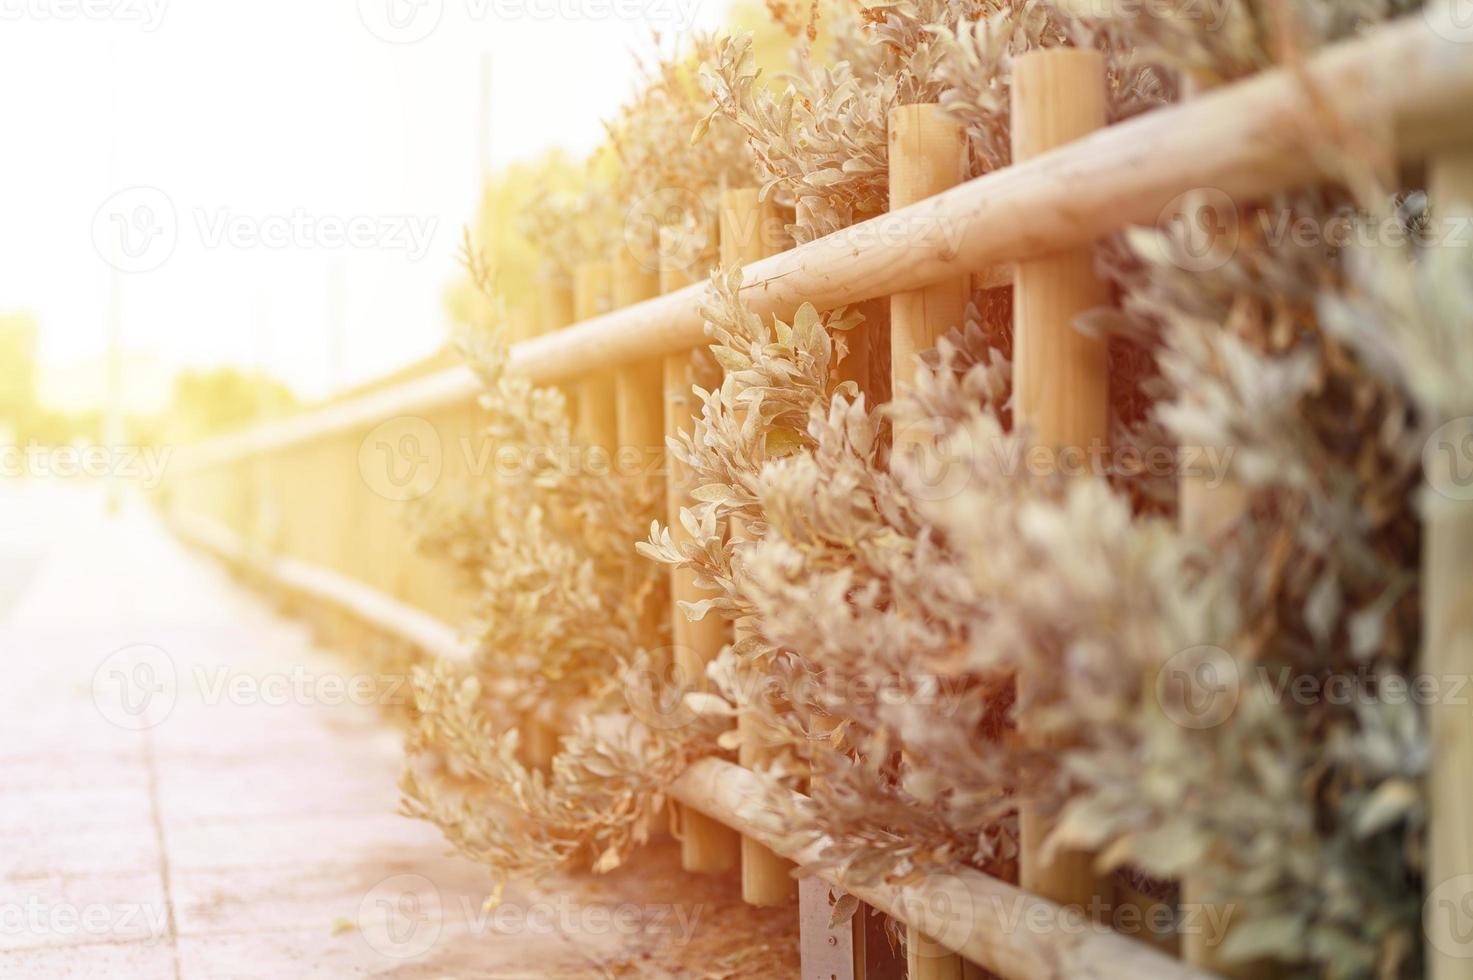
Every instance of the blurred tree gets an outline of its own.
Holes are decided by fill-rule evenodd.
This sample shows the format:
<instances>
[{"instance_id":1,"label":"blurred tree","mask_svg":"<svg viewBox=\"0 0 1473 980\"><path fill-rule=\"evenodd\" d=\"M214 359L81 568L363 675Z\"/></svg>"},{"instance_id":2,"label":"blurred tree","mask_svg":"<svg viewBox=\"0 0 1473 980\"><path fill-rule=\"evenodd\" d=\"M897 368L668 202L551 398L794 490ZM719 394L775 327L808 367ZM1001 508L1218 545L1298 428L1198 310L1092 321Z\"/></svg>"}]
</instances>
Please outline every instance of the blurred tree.
<instances>
[{"instance_id":1,"label":"blurred tree","mask_svg":"<svg viewBox=\"0 0 1473 980\"><path fill-rule=\"evenodd\" d=\"M536 289L544 258L526 235L525 223L518 219L535 203L559 195L579 196L592 185L605 186L616 183L618 156L606 143L584 161L555 148L532 160L511 165L493 175L486 184L468 230L471 246L483 256L493 273L497 292L513 321L509 325L515 340L535 331ZM817 67L829 63L831 12L856 0L736 0L730 13L730 30L753 33L753 51L765 84L781 89L800 49L810 52L806 63ZM492 305L464 275L457 277L445 288L444 303L454 323L481 329L491 324ZM630 202L618 202L616 207L627 207ZM692 95L704 99L693 86Z\"/></svg>"},{"instance_id":2,"label":"blurred tree","mask_svg":"<svg viewBox=\"0 0 1473 980\"><path fill-rule=\"evenodd\" d=\"M22 313L0 316L0 424L7 425L17 434L25 430L33 419L37 410L36 393L37 387L35 354L37 334L36 323L31 315Z\"/></svg>"},{"instance_id":3,"label":"blurred tree","mask_svg":"<svg viewBox=\"0 0 1473 980\"><path fill-rule=\"evenodd\" d=\"M830 25L835 10L853 5L854 0L735 0L730 11L731 31L751 33L753 37L753 55L763 82L779 91L786 87L780 77L792 71L800 52L811 67L821 67L830 63L832 53Z\"/></svg>"},{"instance_id":4,"label":"blurred tree","mask_svg":"<svg viewBox=\"0 0 1473 980\"><path fill-rule=\"evenodd\" d=\"M536 279L541 260L515 217L526 203L541 194L577 192L588 182L588 165L560 150L553 150L532 161L514 164L495 174L483 189L479 206L468 229L472 247L485 257L508 309L529 311L534 308ZM446 303L454 323L485 328L491 317L490 302L473 287L468 277L460 276L447 288Z\"/></svg>"},{"instance_id":5,"label":"blurred tree","mask_svg":"<svg viewBox=\"0 0 1473 980\"><path fill-rule=\"evenodd\" d=\"M254 372L245 372L232 368L219 368L206 371L184 371L175 380L172 404L163 430L172 441L190 441L242 427L261 420L284 414L297 406L297 399L288 387L279 381Z\"/></svg>"}]
</instances>

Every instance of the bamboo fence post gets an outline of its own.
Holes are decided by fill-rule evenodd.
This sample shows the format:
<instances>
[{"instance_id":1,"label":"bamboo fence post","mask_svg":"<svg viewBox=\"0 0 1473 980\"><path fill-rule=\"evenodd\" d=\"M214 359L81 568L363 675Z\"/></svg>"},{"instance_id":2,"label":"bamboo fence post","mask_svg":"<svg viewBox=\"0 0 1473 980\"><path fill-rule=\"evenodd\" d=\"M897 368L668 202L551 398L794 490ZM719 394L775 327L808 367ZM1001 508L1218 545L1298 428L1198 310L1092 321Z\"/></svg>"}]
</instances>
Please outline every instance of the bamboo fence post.
<instances>
[{"instance_id":1,"label":"bamboo fence post","mask_svg":"<svg viewBox=\"0 0 1473 980\"><path fill-rule=\"evenodd\" d=\"M719 238L722 269L728 269L739 264L743 266L782 250L781 219L773 203L760 200L760 193L755 187L724 191L721 196ZM798 882L790 873L793 865L756 840L743 836L741 840L742 895L745 901L755 906L777 906L789 904L797 899ZM738 720L742 737L739 752L739 762L748 769L766 762L772 753L763 746L763 731L759 721L744 713ZM733 521L729 532L733 541L749 540L745 526L739 521ZM741 637L750 628L738 625L734 628L737 638Z\"/></svg>"},{"instance_id":2,"label":"bamboo fence post","mask_svg":"<svg viewBox=\"0 0 1473 980\"><path fill-rule=\"evenodd\" d=\"M1076 316L1110 301L1109 289L1094 274L1092 248L1085 247L1017 264L1015 271L1014 320L1014 389L1015 423L1034 443L1057 452L1066 448L1088 451L1092 444L1103 445L1108 437L1108 367L1105 342L1078 332L1072 324ZM1099 129L1106 123L1104 63L1098 50L1056 48L1027 53L1015 60L1012 96L1012 149L1015 166ZM1093 872L1093 854L1060 850L1046 863L1040 854L1052 821L1028 804L1020 809L1020 885L1026 890L1062 904L1088 907L1100 899L1109 900L1109 882ZM1031 740L1028 709L1031 677L1019 675L1020 735Z\"/></svg>"},{"instance_id":3,"label":"bamboo fence post","mask_svg":"<svg viewBox=\"0 0 1473 980\"><path fill-rule=\"evenodd\" d=\"M573 290L561 272L545 268L540 275L537 285L537 325L539 334L548 334L575 323Z\"/></svg>"},{"instance_id":4,"label":"bamboo fence post","mask_svg":"<svg viewBox=\"0 0 1473 980\"><path fill-rule=\"evenodd\" d=\"M888 120L889 197L891 210L907 206L949 189L966 179L967 144L963 124L933 103L893 107ZM963 325L970 292L970 276L963 275L917 290L895 294L890 298L891 391L896 394L912 383L923 352L933 348L941 335ZM906 932L907 976L912 980L962 980L967 970L965 960L908 924ZM928 227L911 230L918 249L929 234L945 229ZM905 452L906 436L897 433L895 452Z\"/></svg>"},{"instance_id":5,"label":"bamboo fence post","mask_svg":"<svg viewBox=\"0 0 1473 980\"><path fill-rule=\"evenodd\" d=\"M677 675L681 682L694 690L705 689L705 664L719 653L731 633L720 616L709 615L698 621L688 620L679 603L700 600L705 593L696 587L694 574L685 568L672 571L672 627ZM692 808L682 807L677 810L684 870L702 873L725 873L738 867L741 852L740 835L723 824ZM660 229L660 290L667 293L705 279L704 257L709 256L709 241L694 243L683 239L689 232L679 228ZM691 351L683 351L663 359L663 377L665 432L667 439L693 431L693 418L699 415L690 379ZM667 455L667 517L672 536L678 545L689 540L680 519L680 510L690 502L690 487L681 465L672 455Z\"/></svg>"},{"instance_id":6,"label":"bamboo fence post","mask_svg":"<svg viewBox=\"0 0 1473 980\"><path fill-rule=\"evenodd\" d=\"M664 408L662 363L659 358L622 364L615 374L615 426L618 438L615 472L623 479L645 482L653 492L657 486L664 459ZM631 251L628 244L621 242L615 249L613 263L613 308L618 309L658 296L660 292L660 274ZM641 640L651 651L658 646L659 626L667 610L650 608L642 628ZM654 245L649 245L649 255L654 253Z\"/></svg>"},{"instance_id":7,"label":"bamboo fence post","mask_svg":"<svg viewBox=\"0 0 1473 980\"><path fill-rule=\"evenodd\" d=\"M1431 676L1440 694L1428 708L1431 755L1428 801L1428 851L1425 877L1427 897L1423 910L1430 980L1466 980L1473 975L1473 769L1473 715L1464 699L1453 696L1473 673L1473 492L1464 469L1471 463L1467 448L1473 417L1443 421L1424 452L1427 484L1423 491L1423 650L1419 673ZM1473 150L1433 157L1429 170L1432 210L1440 228L1454 228L1453 221L1473 218ZM1455 241L1437 247L1459 247Z\"/></svg>"},{"instance_id":8,"label":"bamboo fence post","mask_svg":"<svg viewBox=\"0 0 1473 980\"><path fill-rule=\"evenodd\" d=\"M591 373L579 381L577 389L576 437L582 450L601 449L610 457L604 465L608 467L617 443L617 422L615 412L615 380L607 371ZM575 271L574 310L576 322L583 322L610 310L612 298L612 266L607 260L581 263ZM582 465L588 466L592 460L586 455Z\"/></svg>"},{"instance_id":9,"label":"bamboo fence post","mask_svg":"<svg viewBox=\"0 0 1473 980\"><path fill-rule=\"evenodd\" d=\"M966 139L963 125L934 103L894 107L890 113L888 129L890 211L908 206L960 184L966 177ZM943 333L963 325L970 294L970 275L963 274L917 290L895 293L890 298L891 383L895 390L912 382L920 354L932 348ZM918 252L925 243L941 243L945 230L943 218L907 229L907 237Z\"/></svg>"},{"instance_id":10,"label":"bamboo fence post","mask_svg":"<svg viewBox=\"0 0 1473 980\"><path fill-rule=\"evenodd\" d=\"M1202 474L1184 473L1179 476L1178 519L1183 529L1208 541L1220 539L1246 511L1248 498L1245 488L1228 477L1214 487ZM1179 951L1183 960L1227 978L1246 978L1271 974L1272 965L1262 961L1229 962L1221 954L1221 946L1229 932L1226 927L1218 936L1202 928L1179 935ZM1180 902L1187 915L1198 923L1219 922L1230 925L1233 910L1232 903L1214 903L1200 880L1188 876L1181 881ZM1196 218L1199 209L1213 206L1205 197L1192 193L1184 199L1184 212L1188 220ZM1197 86L1189 79L1183 82L1184 97L1195 95ZM1208 229L1212 226L1197 222L1192 227ZM1203 247L1216 246L1214 241L1201 243Z\"/></svg>"},{"instance_id":11,"label":"bamboo fence post","mask_svg":"<svg viewBox=\"0 0 1473 980\"><path fill-rule=\"evenodd\" d=\"M1245 488L1229 478L1214 486L1201 474L1183 473L1178 476L1178 521L1183 529L1208 541L1220 539L1245 512L1248 502ZM1256 970L1268 970L1266 963L1228 963L1219 953L1227 932L1214 936L1201 929L1175 936L1176 951L1185 962L1210 970L1226 978L1247 978ZM1180 883L1179 903L1181 911L1199 923L1210 922L1230 923L1233 907L1205 901L1210 897L1199 880L1187 876ZM1213 235L1213 241L1197 242L1198 247L1215 248L1217 243L1212 224L1196 221L1202 209L1215 206L1205 195L1190 191L1184 198L1182 211L1175 215L1192 223L1191 227ZM1184 73L1179 82L1182 100L1186 101L1202 94L1204 87L1200 81ZM1161 948L1171 950L1163 937L1157 937ZM1200 905L1203 912L1192 912ZM1152 677L1151 686L1155 687L1156 679Z\"/></svg>"},{"instance_id":12,"label":"bamboo fence post","mask_svg":"<svg viewBox=\"0 0 1473 980\"><path fill-rule=\"evenodd\" d=\"M560 272L550 269L544 269L538 283L537 303L539 334L551 334L575 323L574 289ZM523 730L525 758L530 765L544 769L549 768L558 751L559 734L549 714L554 705L542 705L524 718ZM564 385L564 392L568 397L570 410L577 411L571 389Z\"/></svg>"},{"instance_id":13,"label":"bamboo fence post","mask_svg":"<svg viewBox=\"0 0 1473 980\"><path fill-rule=\"evenodd\" d=\"M1233 910L1232 904L1213 903L1199 880L1189 877L1182 880L1180 902L1192 920L1198 923L1221 922L1225 927L1220 935L1214 935L1202 927L1179 936L1180 954L1183 960L1226 978L1243 978L1272 975L1270 965L1261 961L1247 962L1229 962L1221 956L1220 947L1228 934ZM1209 541L1220 538L1244 512L1247 504L1246 494L1241 486L1229 480L1216 487L1209 486L1206 478L1196 474L1183 474L1179 479L1179 520L1183 528Z\"/></svg>"}]
</instances>

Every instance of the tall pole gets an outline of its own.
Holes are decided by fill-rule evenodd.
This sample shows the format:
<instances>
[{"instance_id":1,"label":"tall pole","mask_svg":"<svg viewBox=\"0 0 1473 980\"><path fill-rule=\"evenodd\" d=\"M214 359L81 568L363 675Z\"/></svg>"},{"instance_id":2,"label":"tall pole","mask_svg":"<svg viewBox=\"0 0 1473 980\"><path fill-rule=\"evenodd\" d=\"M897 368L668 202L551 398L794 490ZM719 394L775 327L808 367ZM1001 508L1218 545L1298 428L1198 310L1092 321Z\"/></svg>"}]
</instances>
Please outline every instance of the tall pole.
<instances>
[{"instance_id":1,"label":"tall pole","mask_svg":"<svg viewBox=\"0 0 1473 980\"><path fill-rule=\"evenodd\" d=\"M123 438L122 306L122 285L119 268L118 240L109 234L107 331L108 335L106 400L101 436L103 444L115 453ZM111 95L113 124L110 135L108 174L108 185L110 193L117 185L117 149L116 118L119 86L113 85ZM121 500L121 489L111 467L106 486L107 509L110 514L119 512Z\"/></svg>"},{"instance_id":2,"label":"tall pole","mask_svg":"<svg viewBox=\"0 0 1473 980\"><path fill-rule=\"evenodd\" d=\"M1109 288L1094 275L1092 249L1086 247L1016 265L1014 292L1014 419L1034 445L1053 452L1103 445L1108 438L1108 364L1104 342L1074 329L1075 317L1109 302ZM1082 137L1106 124L1105 71L1102 55L1095 50L1058 48L1031 52L1016 59L1012 97L1012 145L1014 162L1020 163ZM1042 849L1053 820L1030 803L1020 811L1020 884L1025 890L1065 905L1088 907L1095 898L1109 899L1109 878L1096 875L1090 853L1061 849L1046 861ZM1046 679L1023 673L1018 678L1020 704L1027 705ZM1042 747L1048 741L1036 731L1026 706L1018 723L1024 739Z\"/></svg>"}]
</instances>

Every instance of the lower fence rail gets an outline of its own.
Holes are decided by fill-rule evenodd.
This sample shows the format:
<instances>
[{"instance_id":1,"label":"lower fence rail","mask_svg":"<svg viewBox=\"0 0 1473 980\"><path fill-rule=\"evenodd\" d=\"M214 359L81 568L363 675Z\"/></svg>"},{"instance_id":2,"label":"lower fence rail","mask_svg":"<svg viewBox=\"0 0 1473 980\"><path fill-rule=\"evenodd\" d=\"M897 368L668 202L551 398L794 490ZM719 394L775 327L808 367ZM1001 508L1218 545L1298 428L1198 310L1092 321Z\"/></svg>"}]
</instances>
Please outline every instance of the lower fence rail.
<instances>
[{"instance_id":1,"label":"lower fence rail","mask_svg":"<svg viewBox=\"0 0 1473 980\"><path fill-rule=\"evenodd\" d=\"M927 875L911 883L860 884L830 870L814 876L882 911L967 960L1007 978L1151 977L1160 980L1212 980L1217 976L1180 961L1092 919L1087 910L1060 905L974 870ZM232 531L210 519L172 512L168 523L183 540L302 598L357 618L368 628L435 656L464 657L469 653L451 626L336 572L297 560L259 556ZM670 797L798 864L817 863L827 848L822 837L795 843L782 825L779 804L799 802L798 794L770 785L754 772L724 760L709 758L694 763L669 788Z\"/></svg>"}]
</instances>

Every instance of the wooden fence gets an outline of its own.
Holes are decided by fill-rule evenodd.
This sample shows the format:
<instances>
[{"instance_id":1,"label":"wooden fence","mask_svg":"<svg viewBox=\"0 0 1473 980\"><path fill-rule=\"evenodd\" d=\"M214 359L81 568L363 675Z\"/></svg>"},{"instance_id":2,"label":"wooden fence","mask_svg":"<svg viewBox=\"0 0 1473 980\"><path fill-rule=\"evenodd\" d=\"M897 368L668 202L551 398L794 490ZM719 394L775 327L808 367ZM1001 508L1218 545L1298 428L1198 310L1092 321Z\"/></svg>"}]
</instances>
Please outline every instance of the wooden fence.
<instances>
[{"instance_id":1,"label":"wooden fence","mask_svg":"<svg viewBox=\"0 0 1473 980\"><path fill-rule=\"evenodd\" d=\"M1130 224L1154 224L1180 196L1210 188L1241 202L1336 176L1294 139L1307 120L1336 114L1350 126L1377 126L1403 162L1428 162L1450 194L1469 195L1473 172L1465 147L1473 140L1473 50L1441 37L1415 17L1322 51L1301 68L1276 70L1106 128L1103 65L1093 51L1055 50L1026 55L1015 66L1013 166L962 182L962 133L933 106L905 106L891 119L891 212L776 255L755 192L730 193L722 200L722 256L745 264L743 297L759 315L788 317L805 301L822 308L888 299L894 379L907 379L917 354L960 319L970 285L1014 285L1016 410L1037 438L1054 446L1082 445L1105 434L1107 375L1101 346L1070 328L1073 316L1108 299L1092 272L1089 247L1100 238ZM477 471L477 382L468 368L455 367L195 447L168 479L171 516L183 534L306 595L436 656L464 655L453 624L463 621L471 600L445 568L416 554L406 508L429 486L429 500L469 486ZM1087 855L1062 855L1046 866L1037 854L1044 821L1024 812L1020 888L972 872L852 890L863 900L908 924L912 951L945 945L909 963L913 978L964 977L980 966L1006 977L1093 976L1203 977L1233 971L1204 943L1184 943L1180 957L1099 927L1070 928L1070 907L1101 892ZM662 369L705 341L699 309L705 269L666 267L658 275L622 254L582 270L572 290L549 285L542 296L542 334L514 345L510 369L573 393L580 441L590 445L651 447L689 420L689 395ZM794 890L783 859L810 860L821 846L787 851L762 783L737 764L706 758L674 783L671 794L685 806L684 855L688 868L718 871L741 863L747 899L763 905L789 901ZM1431 880L1473 874L1473 720L1464 712L1437 712L1434 733ZM1473 532L1466 510L1441 516L1427 568L1428 661L1443 671L1471 672L1466 613L1457 614ZM804 919L805 969L854 976L858 945L829 941L851 963L832 969L808 941L828 928ZM719 650L725 632L677 621L678 643L699 661ZM1434 977L1469 976L1467 962L1429 948ZM1197 501L1183 520L1206 521L1232 501ZM692 583L676 581L675 593L689 598ZM967 909L965 929L947 920Z\"/></svg>"}]
</instances>

